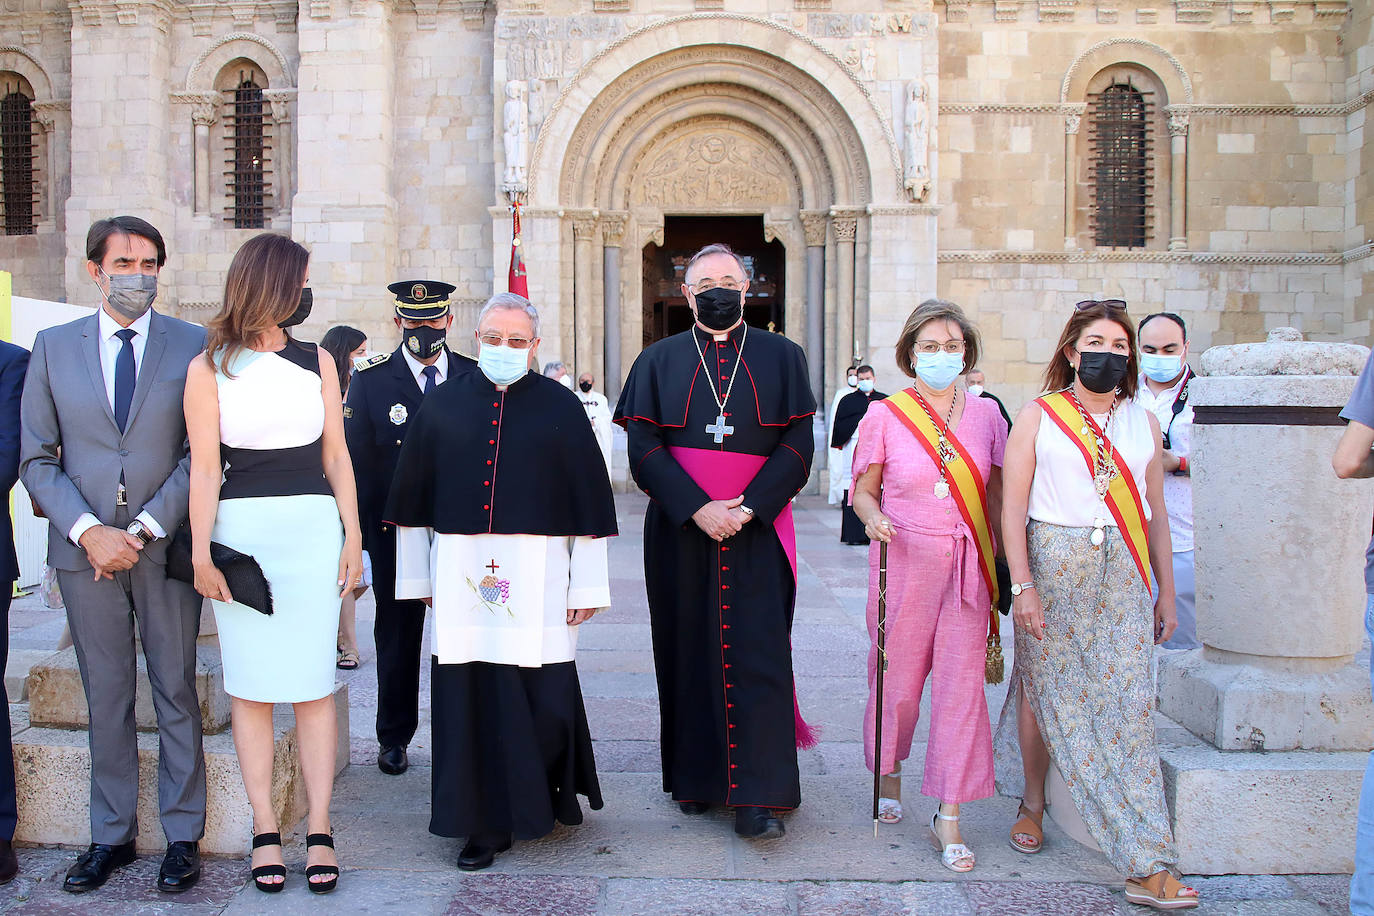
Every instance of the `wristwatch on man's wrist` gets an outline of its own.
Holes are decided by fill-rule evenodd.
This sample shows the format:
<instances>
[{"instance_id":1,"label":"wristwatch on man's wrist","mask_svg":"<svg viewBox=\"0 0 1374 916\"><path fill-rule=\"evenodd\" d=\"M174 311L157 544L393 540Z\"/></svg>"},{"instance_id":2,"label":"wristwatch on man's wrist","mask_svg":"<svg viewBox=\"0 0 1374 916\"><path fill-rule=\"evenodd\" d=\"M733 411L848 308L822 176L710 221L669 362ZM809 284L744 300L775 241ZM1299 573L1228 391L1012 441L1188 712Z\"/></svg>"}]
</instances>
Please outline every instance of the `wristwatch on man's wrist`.
<instances>
[{"instance_id":1,"label":"wristwatch on man's wrist","mask_svg":"<svg viewBox=\"0 0 1374 916\"><path fill-rule=\"evenodd\" d=\"M1024 583L1015 583L1011 585L1010 589L1012 596L1018 596L1027 590L1032 589L1035 587L1033 582L1028 582Z\"/></svg>"},{"instance_id":2,"label":"wristwatch on man's wrist","mask_svg":"<svg viewBox=\"0 0 1374 916\"><path fill-rule=\"evenodd\" d=\"M134 519L125 529L127 533L136 537L146 546L154 542L158 538L151 529L138 519Z\"/></svg>"}]
</instances>

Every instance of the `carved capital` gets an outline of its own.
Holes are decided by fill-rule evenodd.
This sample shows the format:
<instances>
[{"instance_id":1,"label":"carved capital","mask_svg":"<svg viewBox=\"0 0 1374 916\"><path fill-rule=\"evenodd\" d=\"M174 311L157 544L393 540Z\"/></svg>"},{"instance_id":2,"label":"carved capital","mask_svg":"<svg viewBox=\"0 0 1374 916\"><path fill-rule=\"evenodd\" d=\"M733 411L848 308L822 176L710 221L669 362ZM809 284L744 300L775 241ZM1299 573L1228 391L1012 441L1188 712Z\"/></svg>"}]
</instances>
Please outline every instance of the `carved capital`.
<instances>
[{"instance_id":1,"label":"carved capital","mask_svg":"<svg viewBox=\"0 0 1374 916\"><path fill-rule=\"evenodd\" d=\"M1065 105L1064 112L1064 117L1065 131L1066 135L1075 135L1079 132L1081 125L1081 120L1086 111L1086 104L1080 103Z\"/></svg>"},{"instance_id":2,"label":"carved capital","mask_svg":"<svg viewBox=\"0 0 1374 916\"><path fill-rule=\"evenodd\" d=\"M801 211L800 218L802 223L805 245L809 247L824 246L829 215L826 211Z\"/></svg>"},{"instance_id":3,"label":"carved capital","mask_svg":"<svg viewBox=\"0 0 1374 916\"><path fill-rule=\"evenodd\" d=\"M70 106L68 102L51 101L35 102L32 109L35 121L41 132L49 134L55 130L58 115L61 111L68 110Z\"/></svg>"},{"instance_id":4,"label":"carved capital","mask_svg":"<svg viewBox=\"0 0 1374 916\"><path fill-rule=\"evenodd\" d=\"M217 119L220 100L215 92L174 92L171 97L172 103L189 106L191 110L190 114L194 124L205 126L213 125Z\"/></svg>"},{"instance_id":5,"label":"carved capital","mask_svg":"<svg viewBox=\"0 0 1374 916\"><path fill-rule=\"evenodd\" d=\"M290 106L296 95L296 89L272 89L264 90L263 95L264 99L270 103L274 123L279 124L289 123L291 119Z\"/></svg>"},{"instance_id":6,"label":"carved capital","mask_svg":"<svg viewBox=\"0 0 1374 916\"><path fill-rule=\"evenodd\" d=\"M621 247L628 219L624 213L602 215L600 222L603 246L617 248Z\"/></svg>"},{"instance_id":7,"label":"carved capital","mask_svg":"<svg viewBox=\"0 0 1374 916\"><path fill-rule=\"evenodd\" d=\"M476 30L482 27L485 16L486 0L460 0L463 20L466 27L471 30Z\"/></svg>"},{"instance_id":8,"label":"carved capital","mask_svg":"<svg viewBox=\"0 0 1374 916\"><path fill-rule=\"evenodd\" d=\"M574 240L578 242L595 240L598 223L597 215L593 212L586 215L574 216L572 220Z\"/></svg>"},{"instance_id":9,"label":"carved capital","mask_svg":"<svg viewBox=\"0 0 1374 916\"><path fill-rule=\"evenodd\" d=\"M854 243L856 237L857 219L852 217L837 217L831 221L836 242Z\"/></svg>"},{"instance_id":10,"label":"carved capital","mask_svg":"<svg viewBox=\"0 0 1374 916\"><path fill-rule=\"evenodd\" d=\"M765 218L763 230L765 242L771 243L780 239L786 244L792 228L790 222L786 221L773 221Z\"/></svg>"},{"instance_id":11,"label":"carved capital","mask_svg":"<svg viewBox=\"0 0 1374 916\"><path fill-rule=\"evenodd\" d=\"M1186 108L1171 106L1166 106L1165 111L1168 117L1168 129L1171 137L1182 136L1187 136L1190 122L1190 111Z\"/></svg>"}]
</instances>

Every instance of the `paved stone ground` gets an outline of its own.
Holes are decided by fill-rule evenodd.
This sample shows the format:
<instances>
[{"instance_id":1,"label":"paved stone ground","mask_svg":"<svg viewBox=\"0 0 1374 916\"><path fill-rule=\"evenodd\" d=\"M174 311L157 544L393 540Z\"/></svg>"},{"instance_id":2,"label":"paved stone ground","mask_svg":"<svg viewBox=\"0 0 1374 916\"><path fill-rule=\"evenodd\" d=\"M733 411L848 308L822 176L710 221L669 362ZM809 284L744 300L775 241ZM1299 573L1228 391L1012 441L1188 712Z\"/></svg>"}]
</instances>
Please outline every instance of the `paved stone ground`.
<instances>
[{"instance_id":1,"label":"paved stone ground","mask_svg":"<svg viewBox=\"0 0 1374 916\"><path fill-rule=\"evenodd\" d=\"M248 886L245 860L208 860L201 884L182 898L168 898L152 889L159 859L143 858L100 891L81 899L57 887L73 853L57 849L23 849L21 877L0 892L0 911L27 914L225 914L343 912L501 916L521 914L777 914L785 916L894 914L1008 916L1145 913L1124 901L1120 879L1099 854L1079 846L1048 822L1047 848L1035 858L1018 855L1005 841L1017 802L999 797L965 806L964 832L980 861L974 873L959 877L941 868L924 826L935 803L918 795L915 775L906 781L907 820L874 836L869 816L870 778L862 763L860 724L864 700L866 551L838 544L839 511L812 497L797 504L800 576L794 643L800 700L805 716L824 729L820 746L801 755L804 806L787 818L787 838L755 844L735 838L728 813L687 819L661 791L658 770L656 702L641 560L642 497L618 498L621 537L611 547L614 608L585 627L578 658L606 805L578 828L561 828L542 841L519 844L486 873L465 875L452 866L460 844L427 833L430 754L427 681L422 688L422 728L410 748L412 770L400 777L385 777L375 769L375 688L370 599L359 607L363 666L342 676L351 685L352 764L338 780L333 810L340 858L345 868L338 893L320 899L307 894L303 847L288 846L289 886L280 896L262 895ZM1255 916L1314 916L1348 911L1347 876L1222 876L1192 879L1206 901L1198 913ZM54 646L62 625L60 616L27 599L15 602L11 622L14 654ZM925 739L920 731L907 773L919 774ZM994 717L1002 704L1004 687L990 687L987 696ZM1172 729L1161 739L1189 740Z\"/></svg>"}]
</instances>

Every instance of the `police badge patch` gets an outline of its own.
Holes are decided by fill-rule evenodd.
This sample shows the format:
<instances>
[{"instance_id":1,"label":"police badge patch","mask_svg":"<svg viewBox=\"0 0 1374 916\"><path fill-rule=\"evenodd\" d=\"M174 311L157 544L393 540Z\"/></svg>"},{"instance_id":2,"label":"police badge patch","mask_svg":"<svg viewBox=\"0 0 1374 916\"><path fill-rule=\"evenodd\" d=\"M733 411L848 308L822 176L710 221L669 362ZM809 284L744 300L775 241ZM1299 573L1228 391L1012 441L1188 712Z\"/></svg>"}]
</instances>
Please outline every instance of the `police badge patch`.
<instances>
[{"instance_id":1,"label":"police badge patch","mask_svg":"<svg viewBox=\"0 0 1374 916\"><path fill-rule=\"evenodd\" d=\"M397 403L391 407L388 415L391 423L395 425L402 425L408 420L408 411L404 404Z\"/></svg>"}]
</instances>

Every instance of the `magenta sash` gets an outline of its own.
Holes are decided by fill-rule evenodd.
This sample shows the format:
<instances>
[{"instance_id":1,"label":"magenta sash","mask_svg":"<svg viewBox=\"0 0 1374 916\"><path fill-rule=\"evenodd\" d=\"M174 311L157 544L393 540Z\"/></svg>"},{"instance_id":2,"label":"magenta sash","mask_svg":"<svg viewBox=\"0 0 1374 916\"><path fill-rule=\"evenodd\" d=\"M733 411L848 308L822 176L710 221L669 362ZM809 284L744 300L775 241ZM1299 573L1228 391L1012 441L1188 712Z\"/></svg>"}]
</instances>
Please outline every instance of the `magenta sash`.
<instances>
[{"instance_id":1,"label":"magenta sash","mask_svg":"<svg viewBox=\"0 0 1374 916\"><path fill-rule=\"evenodd\" d=\"M767 460L766 456L761 456L685 447L669 447L670 454L696 483L703 489L712 500L729 500L740 496ZM795 582L797 574L795 531L790 501L772 524L789 562Z\"/></svg>"}]
</instances>

